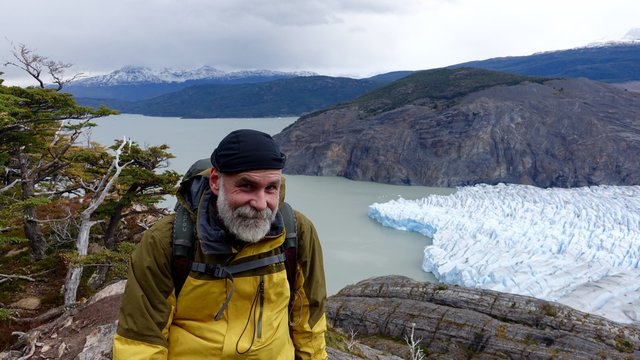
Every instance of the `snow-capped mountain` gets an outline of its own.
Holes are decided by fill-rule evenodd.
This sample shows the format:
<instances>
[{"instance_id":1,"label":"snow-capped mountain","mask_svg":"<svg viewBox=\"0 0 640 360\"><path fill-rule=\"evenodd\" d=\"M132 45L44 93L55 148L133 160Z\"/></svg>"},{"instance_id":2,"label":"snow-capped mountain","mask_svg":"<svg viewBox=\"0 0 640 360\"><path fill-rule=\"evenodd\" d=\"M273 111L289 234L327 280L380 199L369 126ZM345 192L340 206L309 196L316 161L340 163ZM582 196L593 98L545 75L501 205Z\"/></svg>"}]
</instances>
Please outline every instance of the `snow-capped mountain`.
<instances>
[{"instance_id":1,"label":"snow-capped mountain","mask_svg":"<svg viewBox=\"0 0 640 360\"><path fill-rule=\"evenodd\" d=\"M640 56L640 28L636 28L627 32L624 37L615 39L602 39L586 45L570 49L541 52L526 56L511 56L494 58L457 64L450 67L472 67L524 75L550 77L583 77L593 80L610 83L624 83L640 80L640 64L638 60Z\"/></svg>"},{"instance_id":2,"label":"snow-capped mountain","mask_svg":"<svg viewBox=\"0 0 640 360\"><path fill-rule=\"evenodd\" d=\"M589 44L585 47L596 47L608 46L631 45L636 45L640 44L640 28L635 28L630 30L620 39L600 40Z\"/></svg>"},{"instance_id":3,"label":"snow-capped mountain","mask_svg":"<svg viewBox=\"0 0 640 360\"><path fill-rule=\"evenodd\" d=\"M640 28L636 28L632 29L623 37L623 41L640 41Z\"/></svg>"},{"instance_id":4,"label":"snow-capped mountain","mask_svg":"<svg viewBox=\"0 0 640 360\"><path fill-rule=\"evenodd\" d=\"M79 86L104 86L127 85L155 84L172 83L182 83L187 81L202 80L214 80L229 81L246 78L265 77L269 78L282 77L312 76L317 74L310 72L286 72L267 70L249 70L228 72L209 66L204 66L196 69L186 70L179 70L168 68L164 68L160 70L155 70L147 67L127 65L108 74L86 78L75 81L72 85Z\"/></svg>"}]
</instances>

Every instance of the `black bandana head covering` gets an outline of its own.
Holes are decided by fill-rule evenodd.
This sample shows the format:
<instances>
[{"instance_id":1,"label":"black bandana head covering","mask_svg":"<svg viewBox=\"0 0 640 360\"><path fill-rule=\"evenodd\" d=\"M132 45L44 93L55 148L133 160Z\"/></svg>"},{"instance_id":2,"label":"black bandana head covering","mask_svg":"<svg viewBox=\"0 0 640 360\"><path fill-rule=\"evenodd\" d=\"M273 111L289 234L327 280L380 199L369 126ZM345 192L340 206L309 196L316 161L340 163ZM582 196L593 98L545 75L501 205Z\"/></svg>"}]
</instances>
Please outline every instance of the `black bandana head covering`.
<instances>
[{"instance_id":1,"label":"black bandana head covering","mask_svg":"<svg viewBox=\"0 0 640 360\"><path fill-rule=\"evenodd\" d=\"M253 170L270 169L280 169L284 168L286 157L280 150L278 146L270 135L256 130L244 129L240 129L232 132L225 137L211 155L211 163L214 168L223 173L234 173Z\"/></svg>"}]
</instances>

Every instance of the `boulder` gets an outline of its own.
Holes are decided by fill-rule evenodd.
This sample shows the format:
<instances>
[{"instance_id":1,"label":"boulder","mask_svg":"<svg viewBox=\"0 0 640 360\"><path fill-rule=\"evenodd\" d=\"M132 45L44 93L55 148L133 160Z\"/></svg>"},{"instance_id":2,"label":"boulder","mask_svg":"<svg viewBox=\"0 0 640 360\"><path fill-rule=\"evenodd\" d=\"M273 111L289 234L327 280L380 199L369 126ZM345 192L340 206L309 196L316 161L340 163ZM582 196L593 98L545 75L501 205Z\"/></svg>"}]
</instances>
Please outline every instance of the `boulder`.
<instances>
[{"instance_id":1,"label":"boulder","mask_svg":"<svg viewBox=\"0 0 640 360\"><path fill-rule=\"evenodd\" d=\"M9 308L17 309L30 310L35 310L39 309L41 305L41 301L39 298L35 297L27 297L19 300L9 305Z\"/></svg>"}]
</instances>

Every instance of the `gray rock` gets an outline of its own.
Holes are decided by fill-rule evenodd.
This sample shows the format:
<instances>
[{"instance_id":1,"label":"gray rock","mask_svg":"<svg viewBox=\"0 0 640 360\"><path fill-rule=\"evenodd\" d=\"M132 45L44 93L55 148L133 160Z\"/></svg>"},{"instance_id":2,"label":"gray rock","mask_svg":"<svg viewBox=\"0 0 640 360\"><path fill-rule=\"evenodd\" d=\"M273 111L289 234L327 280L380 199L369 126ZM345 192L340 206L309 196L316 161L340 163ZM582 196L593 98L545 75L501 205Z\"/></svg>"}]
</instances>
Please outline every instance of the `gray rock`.
<instances>
[{"instance_id":1,"label":"gray rock","mask_svg":"<svg viewBox=\"0 0 640 360\"><path fill-rule=\"evenodd\" d=\"M114 323L100 326L89 334L86 338L84 346L82 350L78 355L77 360L107 360L112 358L113 343L113 339L116 331L117 325Z\"/></svg>"},{"instance_id":2,"label":"gray rock","mask_svg":"<svg viewBox=\"0 0 640 360\"><path fill-rule=\"evenodd\" d=\"M611 359L640 358L640 328L621 324L558 304L529 297L441 284L420 283L404 277L390 276L366 280L345 288L329 299L327 313L334 327L358 332L362 336L384 336L402 339L407 336L415 323L415 339L422 339L420 345L426 348L427 357L444 359L459 358L574 359L606 358Z\"/></svg>"},{"instance_id":3,"label":"gray rock","mask_svg":"<svg viewBox=\"0 0 640 360\"><path fill-rule=\"evenodd\" d=\"M41 305L41 301L39 298L35 297L28 297L21 299L9 305L9 308L19 309L30 310L35 310L39 309Z\"/></svg>"}]
</instances>

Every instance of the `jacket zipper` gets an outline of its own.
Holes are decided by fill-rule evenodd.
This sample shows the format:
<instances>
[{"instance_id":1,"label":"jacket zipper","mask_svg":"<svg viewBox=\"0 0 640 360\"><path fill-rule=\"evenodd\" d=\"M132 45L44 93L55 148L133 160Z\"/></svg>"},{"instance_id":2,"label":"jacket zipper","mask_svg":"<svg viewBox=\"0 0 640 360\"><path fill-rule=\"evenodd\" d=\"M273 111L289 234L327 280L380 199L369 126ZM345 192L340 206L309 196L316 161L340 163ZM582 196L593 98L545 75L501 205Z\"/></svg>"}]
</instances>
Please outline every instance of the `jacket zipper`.
<instances>
[{"instance_id":1,"label":"jacket zipper","mask_svg":"<svg viewBox=\"0 0 640 360\"><path fill-rule=\"evenodd\" d=\"M260 278L259 291L259 295L260 305L258 321L257 338L261 340L262 334L262 323L264 304L264 275L261 275Z\"/></svg>"}]
</instances>

